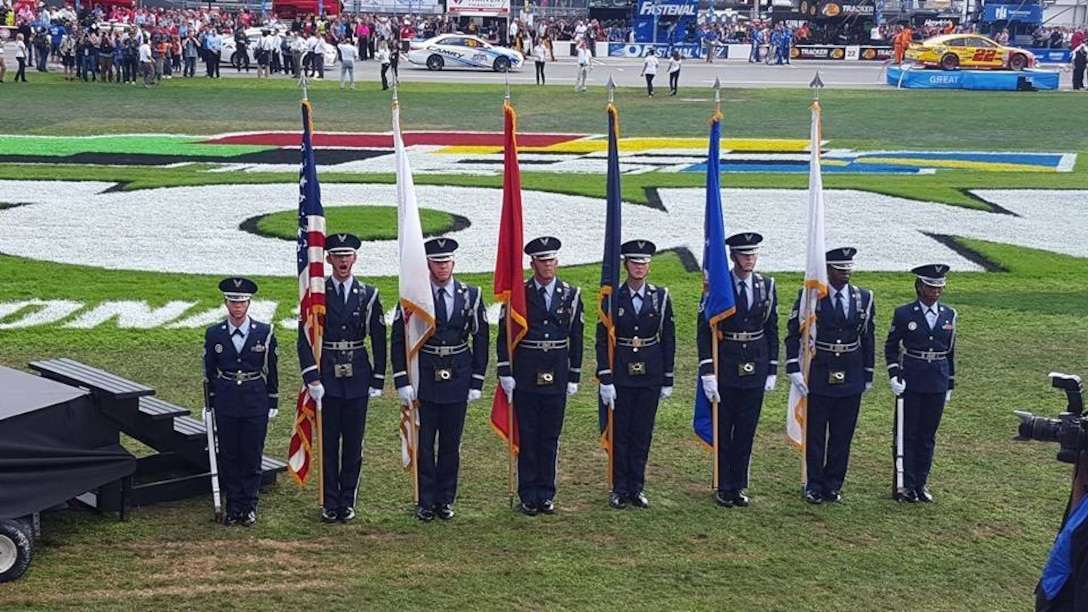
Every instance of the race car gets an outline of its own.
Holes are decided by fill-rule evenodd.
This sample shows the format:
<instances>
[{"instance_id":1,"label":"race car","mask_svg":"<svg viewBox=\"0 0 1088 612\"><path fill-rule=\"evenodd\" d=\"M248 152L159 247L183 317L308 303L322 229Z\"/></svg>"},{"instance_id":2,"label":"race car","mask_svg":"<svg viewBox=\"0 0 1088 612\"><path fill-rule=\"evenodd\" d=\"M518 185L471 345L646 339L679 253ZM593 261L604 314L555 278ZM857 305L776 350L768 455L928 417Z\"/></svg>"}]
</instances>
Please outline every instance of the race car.
<instances>
[{"instance_id":1,"label":"race car","mask_svg":"<svg viewBox=\"0 0 1088 612\"><path fill-rule=\"evenodd\" d=\"M984 36L973 34L949 34L934 37L920 43L911 43L905 54L905 60L926 66L948 70L960 68L1006 69L1019 71L1033 66L1037 58L1030 52L1022 49L1004 46Z\"/></svg>"},{"instance_id":2,"label":"race car","mask_svg":"<svg viewBox=\"0 0 1088 612\"><path fill-rule=\"evenodd\" d=\"M424 66L433 71L442 70L445 66L461 68L483 68L501 72L520 69L524 61L522 54L515 50L494 46L475 36L459 34L448 34L439 36L420 42L412 42L407 55L408 61L414 65Z\"/></svg>"}]
</instances>

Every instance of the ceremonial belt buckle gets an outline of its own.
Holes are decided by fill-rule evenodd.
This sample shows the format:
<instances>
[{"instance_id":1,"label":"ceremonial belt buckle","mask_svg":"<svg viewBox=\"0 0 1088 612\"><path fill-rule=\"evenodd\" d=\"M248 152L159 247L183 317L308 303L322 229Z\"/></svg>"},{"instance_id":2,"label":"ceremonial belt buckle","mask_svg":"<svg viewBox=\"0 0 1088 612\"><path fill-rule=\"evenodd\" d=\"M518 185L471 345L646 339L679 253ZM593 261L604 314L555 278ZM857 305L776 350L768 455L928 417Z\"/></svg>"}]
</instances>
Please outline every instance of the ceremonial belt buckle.
<instances>
[{"instance_id":1,"label":"ceremonial belt buckle","mask_svg":"<svg viewBox=\"0 0 1088 612\"><path fill-rule=\"evenodd\" d=\"M639 376L646 375L647 371L646 364L645 362L632 362L628 364L628 375L633 376Z\"/></svg>"},{"instance_id":2,"label":"ceremonial belt buckle","mask_svg":"<svg viewBox=\"0 0 1088 612\"><path fill-rule=\"evenodd\" d=\"M256 380L262 377L262 372L228 371L223 371L221 370L217 372L219 378L236 382L239 386L244 382Z\"/></svg>"},{"instance_id":3,"label":"ceremonial belt buckle","mask_svg":"<svg viewBox=\"0 0 1088 612\"><path fill-rule=\"evenodd\" d=\"M552 350L557 350L567 348L569 345L569 339L551 341L547 340L541 341L523 341L517 345L530 350L537 350L545 352Z\"/></svg>"},{"instance_id":4,"label":"ceremonial belt buckle","mask_svg":"<svg viewBox=\"0 0 1088 612\"><path fill-rule=\"evenodd\" d=\"M434 380L437 382L443 382L451 380L453 377L453 373L451 368L439 368L434 371Z\"/></svg>"},{"instance_id":5,"label":"ceremonial belt buckle","mask_svg":"<svg viewBox=\"0 0 1088 612\"><path fill-rule=\"evenodd\" d=\"M537 386L547 386L553 384L555 380L555 376L553 371L538 371L536 382Z\"/></svg>"},{"instance_id":6,"label":"ceremonial belt buckle","mask_svg":"<svg viewBox=\"0 0 1088 612\"><path fill-rule=\"evenodd\" d=\"M747 342L762 339L763 335L762 330L757 332L738 332L734 333L724 332L723 335L724 339L728 341L741 342Z\"/></svg>"},{"instance_id":7,"label":"ceremonial belt buckle","mask_svg":"<svg viewBox=\"0 0 1088 612\"><path fill-rule=\"evenodd\" d=\"M818 350L822 350L827 352L831 352L838 356L843 353L853 352L860 347L860 340L849 343L843 343L839 342L833 343L816 342L815 345Z\"/></svg>"},{"instance_id":8,"label":"ceremonial belt buckle","mask_svg":"<svg viewBox=\"0 0 1088 612\"><path fill-rule=\"evenodd\" d=\"M742 377L749 376L754 374L756 369L755 366L755 362L744 362L737 365L738 376Z\"/></svg>"},{"instance_id":9,"label":"ceremonial belt buckle","mask_svg":"<svg viewBox=\"0 0 1088 612\"><path fill-rule=\"evenodd\" d=\"M833 370L829 372L828 379L828 384L834 385L837 384L842 384L846 382L846 371Z\"/></svg>"},{"instance_id":10,"label":"ceremonial belt buckle","mask_svg":"<svg viewBox=\"0 0 1088 612\"><path fill-rule=\"evenodd\" d=\"M354 375L352 363L344 363L342 364L333 364L333 373L335 378L350 378Z\"/></svg>"},{"instance_id":11,"label":"ceremonial belt buckle","mask_svg":"<svg viewBox=\"0 0 1088 612\"><path fill-rule=\"evenodd\" d=\"M468 343L465 342L460 344L452 346L442 346L424 345L421 349L422 352L426 354L444 357L460 354L468 349Z\"/></svg>"},{"instance_id":12,"label":"ceremonial belt buckle","mask_svg":"<svg viewBox=\"0 0 1088 612\"><path fill-rule=\"evenodd\" d=\"M910 357L931 363L934 361L944 360L949 352L943 351L928 350L926 351L906 351L905 354Z\"/></svg>"},{"instance_id":13,"label":"ceremonial belt buckle","mask_svg":"<svg viewBox=\"0 0 1088 612\"><path fill-rule=\"evenodd\" d=\"M363 341L326 341L322 343L324 349L340 351L347 351L360 350L366 347Z\"/></svg>"}]
</instances>

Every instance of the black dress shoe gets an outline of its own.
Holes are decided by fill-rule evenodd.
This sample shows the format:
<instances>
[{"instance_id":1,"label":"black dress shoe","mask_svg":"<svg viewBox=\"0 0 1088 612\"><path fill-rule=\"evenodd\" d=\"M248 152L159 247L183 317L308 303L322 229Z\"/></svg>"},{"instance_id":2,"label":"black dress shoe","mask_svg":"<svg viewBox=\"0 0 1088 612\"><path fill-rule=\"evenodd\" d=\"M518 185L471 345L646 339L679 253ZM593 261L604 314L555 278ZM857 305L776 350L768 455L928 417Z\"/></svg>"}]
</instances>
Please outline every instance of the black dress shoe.
<instances>
[{"instance_id":1,"label":"black dress shoe","mask_svg":"<svg viewBox=\"0 0 1088 612\"><path fill-rule=\"evenodd\" d=\"M434 520L435 516L434 512L429 508L421 505L416 507L416 516L418 520L425 522L429 522Z\"/></svg>"},{"instance_id":2,"label":"black dress shoe","mask_svg":"<svg viewBox=\"0 0 1088 612\"><path fill-rule=\"evenodd\" d=\"M338 511L333 509L326 508L322 510L321 514L321 518L322 522L327 523L333 523L338 521Z\"/></svg>"},{"instance_id":3,"label":"black dress shoe","mask_svg":"<svg viewBox=\"0 0 1088 612\"><path fill-rule=\"evenodd\" d=\"M916 490L915 493L918 501L925 503L933 503L934 499L933 496L926 486L922 486L922 487Z\"/></svg>"},{"instance_id":4,"label":"black dress shoe","mask_svg":"<svg viewBox=\"0 0 1088 612\"><path fill-rule=\"evenodd\" d=\"M627 505L625 498L621 495L617 493L612 493L610 496L609 506L615 509L625 509Z\"/></svg>"},{"instance_id":5,"label":"black dress shoe","mask_svg":"<svg viewBox=\"0 0 1088 612\"><path fill-rule=\"evenodd\" d=\"M918 497L916 491L912 489L908 489L903 491L900 495L899 500L900 501L908 503L918 503Z\"/></svg>"},{"instance_id":6,"label":"black dress shoe","mask_svg":"<svg viewBox=\"0 0 1088 612\"><path fill-rule=\"evenodd\" d=\"M437 506L435 513L439 519L446 521L453 519L455 514L452 509L451 504L441 504Z\"/></svg>"},{"instance_id":7,"label":"black dress shoe","mask_svg":"<svg viewBox=\"0 0 1088 612\"><path fill-rule=\"evenodd\" d=\"M647 498L643 492L639 492L630 499L630 502L635 506L639 508L649 508L649 503Z\"/></svg>"},{"instance_id":8,"label":"black dress shoe","mask_svg":"<svg viewBox=\"0 0 1088 612\"><path fill-rule=\"evenodd\" d=\"M831 503L840 503L842 500L842 495L840 491L836 490L832 490L823 496L824 501Z\"/></svg>"},{"instance_id":9,"label":"black dress shoe","mask_svg":"<svg viewBox=\"0 0 1088 612\"><path fill-rule=\"evenodd\" d=\"M811 490L806 490L803 496L804 501L810 504L814 505L818 505L823 502L823 498L820 492Z\"/></svg>"},{"instance_id":10,"label":"black dress shoe","mask_svg":"<svg viewBox=\"0 0 1088 612\"><path fill-rule=\"evenodd\" d=\"M353 507L342 508L338 513L338 520L343 523L345 523L354 520L356 516L356 513Z\"/></svg>"},{"instance_id":11,"label":"black dress shoe","mask_svg":"<svg viewBox=\"0 0 1088 612\"><path fill-rule=\"evenodd\" d=\"M733 492L733 500L735 505L739 507L745 507L749 506L750 499L743 490L738 490Z\"/></svg>"},{"instance_id":12,"label":"black dress shoe","mask_svg":"<svg viewBox=\"0 0 1088 612\"><path fill-rule=\"evenodd\" d=\"M733 498L731 493L726 491L717 491L715 494L715 502L720 506L724 507L729 508L733 507L734 503Z\"/></svg>"},{"instance_id":13,"label":"black dress shoe","mask_svg":"<svg viewBox=\"0 0 1088 612\"><path fill-rule=\"evenodd\" d=\"M536 516L540 513L535 503L522 502L519 506L518 509L519 512L527 516Z\"/></svg>"},{"instance_id":14,"label":"black dress shoe","mask_svg":"<svg viewBox=\"0 0 1088 612\"><path fill-rule=\"evenodd\" d=\"M545 514L550 515L555 514L555 506L553 500L545 500L539 504L539 511Z\"/></svg>"},{"instance_id":15,"label":"black dress shoe","mask_svg":"<svg viewBox=\"0 0 1088 612\"><path fill-rule=\"evenodd\" d=\"M239 513L231 512L226 515L223 525L228 526L235 526L239 524L241 515Z\"/></svg>"},{"instance_id":16,"label":"black dress shoe","mask_svg":"<svg viewBox=\"0 0 1088 612\"><path fill-rule=\"evenodd\" d=\"M256 524L257 520L257 515L255 510L250 510L240 516L239 520L239 524L245 527L250 527Z\"/></svg>"}]
</instances>

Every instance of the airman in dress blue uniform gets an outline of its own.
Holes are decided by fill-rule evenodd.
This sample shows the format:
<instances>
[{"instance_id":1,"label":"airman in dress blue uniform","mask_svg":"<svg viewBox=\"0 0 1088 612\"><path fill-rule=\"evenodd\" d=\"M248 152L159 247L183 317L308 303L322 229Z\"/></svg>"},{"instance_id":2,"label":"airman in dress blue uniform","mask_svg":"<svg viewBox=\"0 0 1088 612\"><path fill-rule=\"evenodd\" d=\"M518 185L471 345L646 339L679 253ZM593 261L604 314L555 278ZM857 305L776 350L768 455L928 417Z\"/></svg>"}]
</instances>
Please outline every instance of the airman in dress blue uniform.
<instances>
[{"instance_id":1,"label":"airman in dress blue uniform","mask_svg":"<svg viewBox=\"0 0 1088 612\"><path fill-rule=\"evenodd\" d=\"M651 260L657 246L647 240L635 240L622 244L621 251L628 278L618 289L616 317L614 322L615 344L611 368L609 364L609 333L603 322L598 323L596 333L597 374L601 401L614 411L613 436L613 484L609 505L620 510L629 502L636 507L646 508L650 505L644 493L645 473L659 401L672 395L676 341L673 310L668 288L647 283Z\"/></svg>"},{"instance_id":2,"label":"airman in dress blue uniform","mask_svg":"<svg viewBox=\"0 0 1088 612\"><path fill-rule=\"evenodd\" d=\"M489 331L481 288L462 283L453 278L454 254L459 244L451 238L436 238L425 242L425 247L435 307L435 332L420 350L418 360L418 397L408 377L403 311L398 307L391 334L391 357L394 373L394 383L402 404L407 405L418 399L420 424L418 450L419 501L416 510L418 520L430 521L437 517L445 521L454 518L452 506L456 497L462 436L468 404L480 399L488 361ZM435 453L436 438L439 447Z\"/></svg>"},{"instance_id":3,"label":"airman in dress blue uniform","mask_svg":"<svg viewBox=\"0 0 1088 612\"><path fill-rule=\"evenodd\" d=\"M810 365L807 384L802 373L799 356L802 338L799 319L800 295L791 312L785 344L787 357L786 368L789 379L802 395L807 395L805 501L811 504L842 501L841 492L846 474L851 445L859 414L862 394L871 389L874 369L875 347L874 331L875 305L872 291L850 284L857 249L845 246L825 253L829 294L816 304L815 353Z\"/></svg>"},{"instance_id":4,"label":"airman in dress blue uniform","mask_svg":"<svg viewBox=\"0 0 1088 612\"><path fill-rule=\"evenodd\" d=\"M897 481L893 495L895 499L908 502L933 502L933 497L927 486L935 448L936 433L946 404L950 399L955 379L954 347L958 312L938 301L944 289L949 265L932 264L914 268L917 300L896 308L885 344L885 354L893 394L902 397L902 410L897 406L894 425L896 455L903 459L902 479Z\"/></svg>"},{"instance_id":5,"label":"airman in dress blue uniform","mask_svg":"<svg viewBox=\"0 0 1088 612\"><path fill-rule=\"evenodd\" d=\"M224 280L218 285L224 296L229 318L208 328L205 333L203 362L204 380L208 389L208 408L214 411L218 442L218 459L219 473L227 499L226 525L252 526L257 521L257 509L263 450L269 419L276 417L278 405L278 353L272 325L249 319L248 312L251 298L258 290L257 284L246 278L232 277Z\"/></svg>"},{"instance_id":6,"label":"airman in dress blue uniform","mask_svg":"<svg viewBox=\"0 0 1088 612\"><path fill-rule=\"evenodd\" d=\"M726 239L734 265L731 274L736 306L735 313L718 324L715 339L711 338L708 323L701 309L698 316L697 341L700 363L699 368L704 394L712 401L719 401L718 454L719 481L715 502L722 507L749 506L749 499L745 491L748 484L752 446L765 392L775 389L779 349L777 292L774 279L754 272L762 236L754 232L733 235ZM719 347L718 372L713 371L712 344L716 341Z\"/></svg>"},{"instance_id":7,"label":"airman in dress blue uniform","mask_svg":"<svg viewBox=\"0 0 1088 612\"><path fill-rule=\"evenodd\" d=\"M510 402L514 405L519 437L518 471L518 493L521 500L519 511L526 515L553 514L559 437L561 433L567 397L576 394L581 376L584 318L581 289L556 278L560 240L549 235L530 240L523 250L531 257L533 276L525 282L528 330L511 357L507 348L505 310L500 318L497 349L499 381Z\"/></svg>"},{"instance_id":8,"label":"airman in dress blue uniform","mask_svg":"<svg viewBox=\"0 0 1088 612\"><path fill-rule=\"evenodd\" d=\"M329 234L326 241L327 259L334 273L326 279L326 317L320 366L315 363L312 352L301 328L297 345L302 376L312 397L322 403L322 467L323 505L321 517L324 522L346 522L354 519L362 464L362 447L369 399L380 396L384 383L387 353L386 326L378 289L354 278L352 270L361 242L354 234ZM372 366L365 342L369 336L373 357Z\"/></svg>"}]
</instances>

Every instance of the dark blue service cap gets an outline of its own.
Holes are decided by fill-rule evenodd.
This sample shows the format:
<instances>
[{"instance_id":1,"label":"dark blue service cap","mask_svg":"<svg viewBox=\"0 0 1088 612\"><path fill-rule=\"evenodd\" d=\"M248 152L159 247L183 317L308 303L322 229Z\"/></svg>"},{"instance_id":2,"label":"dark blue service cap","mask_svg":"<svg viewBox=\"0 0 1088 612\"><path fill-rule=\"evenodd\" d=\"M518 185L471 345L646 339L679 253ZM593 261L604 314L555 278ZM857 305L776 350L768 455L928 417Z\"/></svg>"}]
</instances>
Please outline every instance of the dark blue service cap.
<instances>
[{"instance_id":1,"label":"dark blue service cap","mask_svg":"<svg viewBox=\"0 0 1088 612\"><path fill-rule=\"evenodd\" d=\"M947 265L943 264L929 264L927 265L919 266L911 270L924 284L934 287L944 287L946 283L945 277L951 268Z\"/></svg>"},{"instance_id":2,"label":"dark blue service cap","mask_svg":"<svg viewBox=\"0 0 1088 612\"><path fill-rule=\"evenodd\" d=\"M222 280L219 284L219 289L223 292L224 298L228 301L240 302L249 301L254 294L258 292L258 286L254 281L241 277L230 277Z\"/></svg>"},{"instance_id":3,"label":"dark blue service cap","mask_svg":"<svg viewBox=\"0 0 1088 612\"><path fill-rule=\"evenodd\" d=\"M337 234L331 234L326 237L326 251L331 254L349 255L355 253L361 246L361 240L355 235L348 233L341 233Z\"/></svg>"},{"instance_id":4,"label":"dark blue service cap","mask_svg":"<svg viewBox=\"0 0 1088 612\"><path fill-rule=\"evenodd\" d=\"M749 254L758 252L763 238L761 234L753 232L746 232L732 235L727 238L725 242L730 247L730 251L741 254Z\"/></svg>"},{"instance_id":5,"label":"dark blue service cap","mask_svg":"<svg viewBox=\"0 0 1088 612\"><path fill-rule=\"evenodd\" d=\"M454 258L454 253L459 245L457 241L451 238L434 238L427 241L424 246L426 254L428 260L438 262L452 261Z\"/></svg>"},{"instance_id":6,"label":"dark blue service cap","mask_svg":"<svg viewBox=\"0 0 1088 612\"><path fill-rule=\"evenodd\" d=\"M529 241L524 248L525 253L534 259L541 260L555 259L562 244L559 239L551 236L542 236Z\"/></svg>"},{"instance_id":7,"label":"dark blue service cap","mask_svg":"<svg viewBox=\"0 0 1088 612\"><path fill-rule=\"evenodd\" d=\"M857 249L853 247L842 247L828 251L825 256L827 265L833 268L844 270L852 270L854 266L854 257L857 253Z\"/></svg>"},{"instance_id":8,"label":"dark blue service cap","mask_svg":"<svg viewBox=\"0 0 1088 612\"><path fill-rule=\"evenodd\" d=\"M636 263L648 263L656 252L656 246L653 242L646 240L632 240L621 245L621 255L627 260Z\"/></svg>"}]
</instances>

